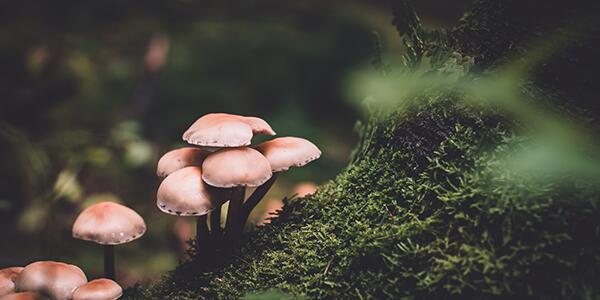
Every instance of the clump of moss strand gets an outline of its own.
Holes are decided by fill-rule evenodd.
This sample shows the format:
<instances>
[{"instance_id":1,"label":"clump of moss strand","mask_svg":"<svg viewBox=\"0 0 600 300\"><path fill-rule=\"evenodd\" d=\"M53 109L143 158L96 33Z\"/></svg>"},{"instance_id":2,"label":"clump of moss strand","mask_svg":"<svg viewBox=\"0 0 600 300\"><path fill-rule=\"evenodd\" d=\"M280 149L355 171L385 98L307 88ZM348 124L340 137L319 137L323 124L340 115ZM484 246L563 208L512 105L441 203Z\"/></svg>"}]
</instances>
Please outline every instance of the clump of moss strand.
<instances>
[{"instance_id":1,"label":"clump of moss strand","mask_svg":"<svg viewBox=\"0 0 600 300\"><path fill-rule=\"evenodd\" d=\"M352 166L314 195L289 202L280 217L242 243L240 248L227 253L228 261L217 268L199 259L181 266L162 282L148 290L139 291L144 298L192 299L200 295L207 298L232 299L253 291L276 289L295 295L311 298L351 298L446 297L454 295L462 297L488 297L494 295L510 295L583 296L596 293L600 248L599 211L586 193L578 189L560 189L525 181L516 186L514 181L499 175L495 164L509 147L502 147L520 141L495 121L464 107L442 102L424 105L401 115L390 116L383 122L371 122L372 137ZM205 273L196 271L203 263Z\"/></svg>"},{"instance_id":2,"label":"clump of moss strand","mask_svg":"<svg viewBox=\"0 0 600 300\"><path fill-rule=\"evenodd\" d=\"M348 167L333 180L306 198L289 200L277 219L211 259L195 256L149 288L137 287L126 292L126 299L253 299L305 298L312 299L407 299L532 297L539 298L597 298L600 293L600 210L597 206L600 194L597 186L576 176L552 178L534 178L506 166L507 158L515 154L515 149L527 148L532 138L519 119L513 120L497 111L467 104L464 94L431 90L413 96L404 109L385 114L375 113L369 121L360 126L361 140ZM461 48L468 43L452 39L470 38L460 32L476 27L478 32L494 31L495 27L477 28L478 22L501 19L497 34L510 41L509 33L519 34L516 43L527 38L527 32L503 28L511 24L509 15L504 18L489 18L486 13L514 13L512 9L494 10L493 1L476 1L472 14L462 22L457 32L451 34L424 32L409 9L396 14L395 24L403 35L407 46L407 68L416 65L424 55L431 55L434 48L442 54L462 52ZM471 39L469 57L481 57L495 49L486 49L487 42L479 44ZM464 61L444 64L447 69L464 71ZM409 8L404 4L396 3L395 10ZM551 95L548 91L535 88L536 92ZM529 26L524 20L519 26ZM480 67L476 58L474 68Z\"/></svg>"}]
</instances>

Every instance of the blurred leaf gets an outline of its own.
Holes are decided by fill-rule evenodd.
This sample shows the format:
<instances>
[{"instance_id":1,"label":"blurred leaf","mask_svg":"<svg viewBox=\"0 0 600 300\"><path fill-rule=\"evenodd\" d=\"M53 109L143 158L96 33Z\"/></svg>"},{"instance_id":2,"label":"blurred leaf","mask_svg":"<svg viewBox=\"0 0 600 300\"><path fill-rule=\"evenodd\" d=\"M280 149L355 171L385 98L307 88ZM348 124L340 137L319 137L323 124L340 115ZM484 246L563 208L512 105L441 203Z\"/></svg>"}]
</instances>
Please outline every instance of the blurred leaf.
<instances>
[{"instance_id":1,"label":"blurred leaf","mask_svg":"<svg viewBox=\"0 0 600 300\"><path fill-rule=\"evenodd\" d=\"M82 52L76 51L71 53L67 58L67 64L72 71L82 80L88 80L95 76L93 67L92 63L87 55Z\"/></svg>"},{"instance_id":2,"label":"blurred leaf","mask_svg":"<svg viewBox=\"0 0 600 300\"><path fill-rule=\"evenodd\" d=\"M55 198L64 198L72 202L77 201L82 196L83 192L83 188L78 181L77 176L77 171L66 169L60 172L55 182L54 187Z\"/></svg>"},{"instance_id":3,"label":"blurred leaf","mask_svg":"<svg viewBox=\"0 0 600 300\"><path fill-rule=\"evenodd\" d=\"M537 180L552 181L567 177L575 177L600 185L600 147L595 136L573 118L550 110L545 105L548 99L541 99L533 91L526 88L522 82L527 82L529 74L513 71L522 69L514 66L517 62L502 71L492 74L469 74L468 71L473 63L472 58L464 57L457 53L453 54L440 62L436 72L420 72L418 65L414 72L392 74L385 76L373 71L359 72L348 81L349 97L357 102L368 100L368 107L375 107L381 117L385 117L387 112L401 110L407 111L424 98L436 99L440 101L450 99L474 106L493 114L498 114L516 123L519 128L528 138L514 146L499 167L498 172L509 171L516 180ZM421 64L430 64L425 59Z\"/></svg>"},{"instance_id":4,"label":"blurred leaf","mask_svg":"<svg viewBox=\"0 0 600 300\"><path fill-rule=\"evenodd\" d=\"M49 211L45 205L31 205L26 209L20 217L18 225L18 230L23 232L27 232L29 233L39 231L45 222Z\"/></svg>"},{"instance_id":5,"label":"blurred leaf","mask_svg":"<svg viewBox=\"0 0 600 300\"><path fill-rule=\"evenodd\" d=\"M123 144L133 140L136 140L140 138L140 134L141 126L139 122L131 120L127 120L129 121L124 121L119 123L111 129L111 137L115 142L119 144Z\"/></svg>"},{"instance_id":6,"label":"blurred leaf","mask_svg":"<svg viewBox=\"0 0 600 300\"><path fill-rule=\"evenodd\" d=\"M104 166L109 163L109 162L112 158L112 155L109 149L102 147L88 147L85 152L86 160L92 164L93 165L100 167Z\"/></svg>"},{"instance_id":7,"label":"blurred leaf","mask_svg":"<svg viewBox=\"0 0 600 300\"><path fill-rule=\"evenodd\" d=\"M152 145L144 141L133 141L126 144L125 153L125 162L130 166L135 167L139 167L145 165L149 163L153 156L154 152Z\"/></svg>"}]
</instances>

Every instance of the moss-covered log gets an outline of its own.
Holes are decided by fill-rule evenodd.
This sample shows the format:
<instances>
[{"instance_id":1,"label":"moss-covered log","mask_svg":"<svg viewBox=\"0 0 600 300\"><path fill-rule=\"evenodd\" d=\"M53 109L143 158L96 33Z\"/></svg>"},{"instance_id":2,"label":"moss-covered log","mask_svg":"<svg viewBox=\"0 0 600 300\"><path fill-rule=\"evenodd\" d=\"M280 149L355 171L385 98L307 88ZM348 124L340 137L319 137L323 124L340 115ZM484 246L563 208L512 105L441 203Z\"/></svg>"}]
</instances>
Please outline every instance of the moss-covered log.
<instances>
[{"instance_id":1,"label":"moss-covered log","mask_svg":"<svg viewBox=\"0 0 600 300\"><path fill-rule=\"evenodd\" d=\"M153 287L130 289L126 296L131 299L234 299L253 292L275 289L291 295L312 298L343 299L457 298L466 299L516 296L592 298L600 297L600 211L596 206L599 193L595 188L583 188L575 182L563 185L553 182L515 181L513 177L497 172L497 168L511 148L527 138L513 121L454 100L460 96L433 92L420 94L410 109L373 119L361 127L362 139L351 164L335 180L321 187L315 195L290 201L277 220L210 260L197 257L183 264ZM411 54L410 59L417 60L430 48L435 46L447 53L455 52L474 58L475 66L490 72L513 55L525 53L530 41L565 24L575 13L588 14L595 9L582 1L554 4L544 1L481 1L476 3L457 28L445 34L421 31L411 13L396 14L395 24L409 41ZM590 97L594 92L589 67L598 63L598 58L590 50L596 42L595 37L577 44L578 58L582 72L571 74L579 79L558 83L548 75L564 64L576 63L560 54L555 56L533 87L549 95L560 93ZM549 83L555 83L553 90L545 90Z\"/></svg>"}]
</instances>

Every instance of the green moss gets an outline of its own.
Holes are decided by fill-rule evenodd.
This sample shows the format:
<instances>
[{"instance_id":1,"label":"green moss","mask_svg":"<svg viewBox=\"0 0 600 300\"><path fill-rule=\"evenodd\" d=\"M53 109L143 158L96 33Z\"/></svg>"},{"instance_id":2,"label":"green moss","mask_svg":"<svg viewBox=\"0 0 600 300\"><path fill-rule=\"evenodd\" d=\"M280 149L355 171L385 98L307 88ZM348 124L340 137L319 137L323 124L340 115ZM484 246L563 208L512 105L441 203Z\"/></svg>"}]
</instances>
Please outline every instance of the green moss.
<instances>
[{"instance_id":1,"label":"green moss","mask_svg":"<svg viewBox=\"0 0 600 300\"><path fill-rule=\"evenodd\" d=\"M465 298L497 298L533 296L543 298L594 298L599 296L600 236L600 210L595 206L600 194L597 189L584 187L578 180L529 180L501 165L515 148L525 144L528 137L519 130L520 126L493 113L464 105L457 96L431 92L419 95L408 109L376 117L360 127L361 139L351 164L333 181L321 187L315 195L289 201L278 219L231 247L210 258L196 257L180 266L157 284L148 288L137 287L126 292L127 299L235 299L250 293L275 289L295 297L335 299ZM441 51L461 50L439 44ZM284 297L268 292L264 298ZM409 39L419 38L417 29ZM422 48L410 55L420 55Z\"/></svg>"},{"instance_id":2,"label":"green moss","mask_svg":"<svg viewBox=\"0 0 600 300\"><path fill-rule=\"evenodd\" d=\"M332 182L322 187L316 195L292 201L278 219L240 244L238 249L224 254L223 265L211 266L201 260L187 262L150 290L137 290L141 299L194 299L198 297L226 299L241 297L246 293L274 288L294 295L312 298L349 298L450 297L482 297L516 295L531 295L553 297L596 295L600 247L600 212L581 189L560 189L534 182L522 181L517 184L510 176L499 176L496 164L509 148L520 141L498 122L468 108L442 101L419 106L400 115L396 114L370 124L374 131L373 138L353 164Z\"/></svg>"}]
</instances>

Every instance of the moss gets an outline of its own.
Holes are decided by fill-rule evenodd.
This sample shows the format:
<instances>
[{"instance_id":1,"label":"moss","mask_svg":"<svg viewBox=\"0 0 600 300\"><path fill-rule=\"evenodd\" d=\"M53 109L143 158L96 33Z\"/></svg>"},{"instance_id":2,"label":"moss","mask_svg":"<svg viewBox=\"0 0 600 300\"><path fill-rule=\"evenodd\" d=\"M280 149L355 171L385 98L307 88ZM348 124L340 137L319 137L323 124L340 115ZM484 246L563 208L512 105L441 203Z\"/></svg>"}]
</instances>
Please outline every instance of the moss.
<instances>
[{"instance_id":1,"label":"moss","mask_svg":"<svg viewBox=\"0 0 600 300\"><path fill-rule=\"evenodd\" d=\"M249 292L275 288L293 295L315 298L350 298L449 297L456 295L462 298L516 295L532 295L548 297L584 297L586 292L596 296L600 247L599 211L589 195L578 189L563 190L524 181L518 185L508 176L499 176L495 165L509 147L501 147L521 141L498 122L470 109L443 101L420 106L401 115L393 115L382 121L373 121L374 138L353 165L313 196L291 201L279 218L241 243L239 249L223 254L227 258L222 266L210 266L200 260L185 263L156 286L135 292L142 299L158 299L237 298Z\"/></svg>"},{"instance_id":2,"label":"moss","mask_svg":"<svg viewBox=\"0 0 600 300\"><path fill-rule=\"evenodd\" d=\"M235 245L208 259L195 256L149 288L137 287L126 292L127 299L235 299L250 293L274 289L295 297L335 299L465 298L497 298L533 296L541 298L597 298L599 294L600 238L600 210L595 206L600 194L597 189L584 187L576 180L536 181L519 178L501 165L514 148L524 143L528 137L519 131L519 126L492 113L464 105L454 96L431 92L419 96L408 110L375 116L361 127L361 140L351 164L342 173L312 196L288 201L279 218ZM460 32L469 32L464 28L490 29L488 10L481 12L484 4L495 10L494 2L480 1L451 37L439 40L466 39ZM489 57L488 51L499 51L497 41L477 43L476 35L469 43L456 43L452 46L440 45L440 51L461 51L461 45L470 45L480 52L467 53L479 57ZM409 39L419 38L419 30L413 30ZM412 52L412 60L427 49ZM284 297L268 292L264 298ZM420 26L409 22L405 26ZM254 294L251 299L262 298Z\"/></svg>"}]
</instances>

